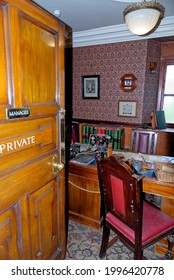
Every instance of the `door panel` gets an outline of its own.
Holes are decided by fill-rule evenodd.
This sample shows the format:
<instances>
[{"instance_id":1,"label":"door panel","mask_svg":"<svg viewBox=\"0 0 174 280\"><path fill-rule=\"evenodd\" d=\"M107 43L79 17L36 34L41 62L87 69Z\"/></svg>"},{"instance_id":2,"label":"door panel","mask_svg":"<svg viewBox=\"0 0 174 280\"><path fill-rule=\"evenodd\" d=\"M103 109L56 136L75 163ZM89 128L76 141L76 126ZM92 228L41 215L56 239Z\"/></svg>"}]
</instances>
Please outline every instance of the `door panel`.
<instances>
[{"instance_id":1,"label":"door panel","mask_svg":"<svg viewBox=\"0 0 174 280\"><path fill-rule=\"evenodd\" d=\"M0 220L0 259L9 259L7 260L14 259L19 259L19 252L18 247L16 242L17 238L17 223L16 218L15 207L14 207L9 210L2 214L1 213Z\"/></svg>"},{"instance_id":2,"label":"door panel","mask_svg":"<svg viewBox=\"0 0 174 280\"><path fill-rule=\"evenodd\" d=\"M1 90L0 99L0 103L2 107L8 106L10 102L9 98L10 96L9 95L11 90L10 85L10 75L9 70L8 72L10 66L9 63L10 63L9 54L7 32L7 20L6 9L5 11L1 5L0 7L0 31L1 29L0 36L0 47L1 45L0 52L0 60L1 64L0 71L0 86Z\"/></svg>"},{"instance_id":3,"label":"door panel","mask_svg":"<svg viewBox=\"0 0 174 280\"><path fill-rule=\"evenodd\" d=\"M48 31L45 26L38 26L36 22L34 23L22 17L20 22L22 43L21 48L22 58L23 80L24 103L27 107L35 103L53 103L57 101L56 98L57 83L56 74L58 70L56 68L57 64L55 62L57 58L58 42L58 34L55 32ZM35 74L33 77L33 70ZM33 95L33 91L36 93ZM30 60L30 63L27 61Z\"/></svg>"},{"instance_id":4,"label":"door panel","mask_svg":"<svg viewBox=\"0 0 174 280\"><path fill-rule=\"evenodd\" d=\"M30 239L28 226L28 222L27 218L29 214L27 206L28 204L26 197L25 197L19 201L15 204L13 205L5 211L0 214L0 259L3 260L3 259L8 260L26 259L30 259L31 254L30 251ZM22 229L23 226L23 231Z\"/></svg>"},{"instance_id":5,"label":"door panel","mask_svg":"<svg viewBox=\"0 0 174 280\"><path fill-rule=\"evenodd\" d=\"M32 246L32 259L47 259L53 254L57 247L58 242L57 229L57 216L58 218L57 211L57 194L56 181L51 182L32 194L29 199L30 211L30 222L32 223L32 227L30 228L31 232L31 236L35 237L31 240ZM45 208L47 209L45 214Z\"/></svg>"},{"instance_id":6,"label":"door panel","mask_svg":"<svg viewBox=\"0 0 174 280\"><path fill-rule=\"evenodd\" d=\"M16 168L22 164L43 154L57 148L58 121L56 117L51 117L47 118L43 118L34 120L28 120L18 121L14 126L14 122L9 122L5 124L0 124L1 130L2 130L1 134L0 143L0 159L3 160L3 164L0 165L0 171L7 172L7 169L14 167ZM10 135L8 134L10 130Z\"/></svg>"},{"instance_id":7,"label":"door panel","mask_svg":"<svg viewBox=\"0 0 174 280\"><path fill-rule=\"evenodd\" d=\"M24 197L28 197L32 193L37 190L41 188L49 182L56 178L60 180L63 178L63 184L64 182L64 170L59 171L56 175L53 173L53 169L52 160L55 155L59 156L59 153L50 152L47 156L43 157L38 157L37 161L34 161L30 164L23 164L23 167L15 169L13 169L13 172L7 173L2 176L0 182L1 182L0 189L0 197L4 199L0 199L0 213L9 206L13 205L17 201ZM60 182L61 188L65 186ZM64 198L61 197L60 200L64 201Z\"/></svg>"}]
</instances>

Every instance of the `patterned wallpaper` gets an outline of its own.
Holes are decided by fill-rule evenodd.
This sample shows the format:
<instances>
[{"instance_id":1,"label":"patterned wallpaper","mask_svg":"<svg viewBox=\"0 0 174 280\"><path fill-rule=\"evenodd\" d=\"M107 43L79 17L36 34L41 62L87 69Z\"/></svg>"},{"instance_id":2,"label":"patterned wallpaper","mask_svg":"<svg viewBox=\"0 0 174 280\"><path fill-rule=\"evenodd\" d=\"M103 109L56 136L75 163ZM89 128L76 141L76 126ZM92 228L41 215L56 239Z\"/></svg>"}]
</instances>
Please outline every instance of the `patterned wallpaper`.
<instances>
[{"instance_id":1,"label":"patterned wallpaper","mask_svg":"<svg viewBox=\"0 0 174 280\"><path fill-rule=\"evenodd\" d=\"M155 40L139 40L137 41L133 41L100 45L74 48L73 51L73 118L90 120L109 121L134 124L140 124L146 122L150 122L150 112L156 109L159 73L160 57L160 43ZM100 99L82 99L82 75L100 75ZM132 101L137 100L137 117L122 117L118 116L118 100ZM137 79L137 86L132 93L125 93L120 89L119 84L120 78L126 73L132 73ZM150 61L156 61L158 66L155 74L150 74L149 69Z\"/></svg>"}]
</instances>

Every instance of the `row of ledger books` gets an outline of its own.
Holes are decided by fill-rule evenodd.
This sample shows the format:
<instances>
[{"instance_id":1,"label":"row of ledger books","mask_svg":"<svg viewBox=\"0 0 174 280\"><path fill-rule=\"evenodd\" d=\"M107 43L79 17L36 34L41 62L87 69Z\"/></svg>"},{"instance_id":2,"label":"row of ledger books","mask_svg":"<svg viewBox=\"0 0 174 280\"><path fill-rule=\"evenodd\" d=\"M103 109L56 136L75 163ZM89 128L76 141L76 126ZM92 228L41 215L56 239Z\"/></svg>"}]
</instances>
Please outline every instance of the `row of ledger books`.
<instances>
[{"instance_id":1,"label":"row of ledger books","mask_svg":"<svg viewBox=\"0 0 174 280\"><path fill-rule=\"evenodd\" d=\"M84 124L82 127L82 143L88 143L91 145L97 143L92 143L91 139L95 139L97 142L97 137L99 142L102 134L103 135L102 140L103 141L105 135L106 142L106 145L108 145L108 141L112 143L112 148L115 149L121 149L122 147L122 139L124 136L125 131L124 130L123 126L118 125L106 124L93 125L91 124Z\"/></svg>"}]
</instances>

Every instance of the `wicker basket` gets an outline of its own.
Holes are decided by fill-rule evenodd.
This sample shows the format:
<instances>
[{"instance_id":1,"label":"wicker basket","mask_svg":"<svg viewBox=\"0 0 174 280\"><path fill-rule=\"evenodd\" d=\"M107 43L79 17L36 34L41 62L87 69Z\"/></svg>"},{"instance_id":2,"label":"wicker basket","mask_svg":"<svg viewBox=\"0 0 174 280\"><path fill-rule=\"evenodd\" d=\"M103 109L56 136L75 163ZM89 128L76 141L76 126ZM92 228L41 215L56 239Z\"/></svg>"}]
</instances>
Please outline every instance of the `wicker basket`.
<instances>
[{"instance_id":1,"label":"wicker basket","mask_svg":"<svg viewBox=\"0 0 174 280\"><path fill-rule=\"evenodd\" d=\"M165 182L174 183L174 163L164 162L155 162L154 166L154 170L157 178L159 181Z\"/></svg>"}]
</instances>

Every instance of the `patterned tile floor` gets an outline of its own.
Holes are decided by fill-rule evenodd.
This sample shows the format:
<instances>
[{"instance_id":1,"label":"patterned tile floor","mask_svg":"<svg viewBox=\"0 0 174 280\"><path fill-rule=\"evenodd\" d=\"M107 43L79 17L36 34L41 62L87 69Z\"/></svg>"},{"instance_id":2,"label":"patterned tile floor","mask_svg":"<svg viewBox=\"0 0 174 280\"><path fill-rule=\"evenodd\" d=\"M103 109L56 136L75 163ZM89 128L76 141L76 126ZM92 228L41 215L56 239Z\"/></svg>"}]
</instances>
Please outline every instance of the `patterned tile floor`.
<instances>
[{"instance_id":1,"label":"patterned tile floor","mask_svg":"<svg viewBox=\"0 0 174 280\"><path fill-rule=\"evenodd\" d=\"M82 225L69 220L68 233L68 242L67 247L66 260L99 260L99 253L101 241L102 232ZM118 240L114 245L107 250L106 260L133 260L133 253ZM144 254L147 259L156 260L164 259L162 255L156 254L154 250L154 245L149 248L144 250Z\"/></svg>"}]
</instances>

